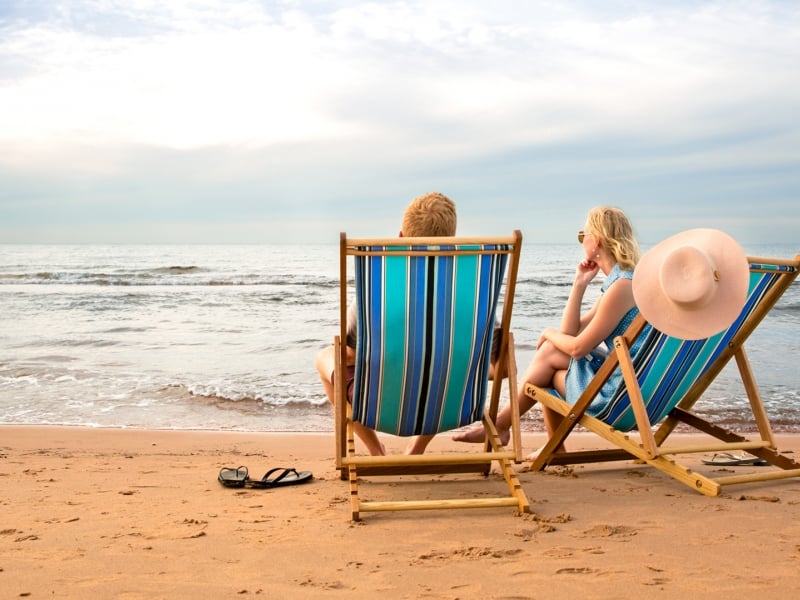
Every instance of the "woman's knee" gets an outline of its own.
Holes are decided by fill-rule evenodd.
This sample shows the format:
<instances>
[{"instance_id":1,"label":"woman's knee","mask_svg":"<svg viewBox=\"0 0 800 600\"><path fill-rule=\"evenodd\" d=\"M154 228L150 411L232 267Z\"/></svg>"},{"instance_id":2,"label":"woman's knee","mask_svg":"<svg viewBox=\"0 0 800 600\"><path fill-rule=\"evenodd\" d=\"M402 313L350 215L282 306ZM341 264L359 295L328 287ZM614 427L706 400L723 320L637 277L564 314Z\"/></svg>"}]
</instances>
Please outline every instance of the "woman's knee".
<instances>
[{"instance_id":1,"label":"woman's knee","mask_svg":"<svg viewBox=\"0 0 800 600\"><path fill-rule=\"evenodd\" d=\"M568 356L559 350L549 341L545 341L537 350L534 356L534 363L546 365L553 368L560 366L564 361L568 362Z\"/></svg>"}]
</instances>

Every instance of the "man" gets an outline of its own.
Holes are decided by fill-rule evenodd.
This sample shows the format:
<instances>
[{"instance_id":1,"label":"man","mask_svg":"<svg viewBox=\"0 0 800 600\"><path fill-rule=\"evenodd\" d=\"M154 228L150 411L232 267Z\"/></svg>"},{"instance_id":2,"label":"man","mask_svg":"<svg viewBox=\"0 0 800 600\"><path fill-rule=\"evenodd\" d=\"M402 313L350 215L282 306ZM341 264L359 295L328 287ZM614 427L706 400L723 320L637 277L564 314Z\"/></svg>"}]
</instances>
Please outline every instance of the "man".
<instances>
[{"instance_id":1,"label":"man","mask_svg":"<svg viewBox=\"0 0 800 600\"><path fill-rule=\"evenodd\" d=\"M404 212L400 237L426 237L455 236L457 219L455 205L452 200L437 191L414 198ZM331 345L316 356L315 364L329 402L334 405L334 384L333 380L335 360L334 349ZM347 385L348 399L352 398L356 331L356 317L353 305L348 311L347 334ZM385 455L385 447L380 441L375 431L357 422L353 422L354 432L364 444L371 455ZM422 454L433 436L416 436L405 452L412 454Z\"/></svg>"}]
</instances>

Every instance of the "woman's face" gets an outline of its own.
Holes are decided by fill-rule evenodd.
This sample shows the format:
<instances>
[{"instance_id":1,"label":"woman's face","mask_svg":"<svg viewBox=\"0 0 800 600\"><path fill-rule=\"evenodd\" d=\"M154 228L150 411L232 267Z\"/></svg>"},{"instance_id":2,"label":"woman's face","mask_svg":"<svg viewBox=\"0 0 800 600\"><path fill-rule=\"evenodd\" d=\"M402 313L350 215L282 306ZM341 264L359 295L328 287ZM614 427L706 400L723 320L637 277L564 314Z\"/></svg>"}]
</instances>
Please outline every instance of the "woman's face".
<instances>
[{"instance_id":1,"label":"woman's face","mask_svg":"<svg viewBox=\"0 0 800 600\"><path fill-rule=\"evenodd\" d=\"M590 248L593 240L595 236L591 231L587 222L584 226L583 230L579 234L579 242L583 245L584 249Z\"/></svg>"},{"instance_id":2,"label":"woman's face","mask_svg":"<svg viewBox=\"0 0 800 600\"><path fill-rule=\"evenodd\" d=\"M593 262L597 255L599 242L596 235L591 230L588 222L584 225L584 229L579 234L579 240L583 247L586 259Z\"/></svg>"}]
</instances>

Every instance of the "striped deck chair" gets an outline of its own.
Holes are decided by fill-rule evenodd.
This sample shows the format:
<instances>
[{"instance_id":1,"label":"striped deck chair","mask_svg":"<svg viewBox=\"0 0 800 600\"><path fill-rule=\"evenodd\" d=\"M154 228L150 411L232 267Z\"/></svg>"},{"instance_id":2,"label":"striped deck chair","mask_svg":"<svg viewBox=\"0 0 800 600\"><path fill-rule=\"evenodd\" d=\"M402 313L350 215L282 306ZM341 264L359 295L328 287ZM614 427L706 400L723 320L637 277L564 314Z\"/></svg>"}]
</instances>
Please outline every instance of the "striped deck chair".
<instances>
[{"instance_id":1,"label":"striped deck chair","mask_svg":"<svg viewBox=\"0 0 800 600\"><path fill-rule=\"evenodd\" d=\"M630 459L634 458L647 463L705 495L719 495L722 486L800 476L800 464L777 451L769 421L743 344L799 274L800 258L799 254L792 260L750 257L750 283L746 303L740 315L729 328L707 339L688 341L670 337L653 328L639 315L623 335L615 339L613 350L590 384L573 406L548 391L529 384L524 385L524 394L566 417L530 466L531 470L543 470L545 466ZM751 439L714 424L692 412L694 405L731 358L735 358L760 439ZM778 468L757 467L754 473L726 476L705 475L678 463L678 455L708 452L727 452L745 450ZM555 453L578 423L616 446L612 449ZM597 393L616 369L621 369L623 378L607 408L594 417L584 413ZM681 446L667 444L669 436L681 422L706 435L708 442ZM632 354L629 349L640 335L644 338L638 350Z\"/></svg>"},{"instance_id":2,"label":"striped deck chair","mask_svg":"<svg viewBox=\"0 0 800 600\"><path fill-rule=\"evenodd\" d=\"M516 370L510 324L522 237L518 230L510 237L480 238L444 238L349 239L342 233L340 244L340 276L341 332L335 339L336 466L343 479L350 479L352 520L360 520L360 512L371 511L495 507L516 507L519 512L529 512L529 504L511 464L521 461L521 445L517 427L512 449L502 446L494 424L503 380L508 380L510 402L517 403ZM440 473L490 473L492 461L498 462L508 489L501 497L435 500L363 501L359 494L359 480L364 477ZM415 455L365 456L356 454L352 422L358 422L377 431L401 436L428 435L457 428L482 420L489 435L481 451ZM354 265L355 297L358 321L352 403L346 400L345 349L348 290L347 266L351 259ZM488 377L493 337L499 337L495 373L490 384ZM502 305L498 336L494 336L498 306Z\"/></svg>"}]
</instances>

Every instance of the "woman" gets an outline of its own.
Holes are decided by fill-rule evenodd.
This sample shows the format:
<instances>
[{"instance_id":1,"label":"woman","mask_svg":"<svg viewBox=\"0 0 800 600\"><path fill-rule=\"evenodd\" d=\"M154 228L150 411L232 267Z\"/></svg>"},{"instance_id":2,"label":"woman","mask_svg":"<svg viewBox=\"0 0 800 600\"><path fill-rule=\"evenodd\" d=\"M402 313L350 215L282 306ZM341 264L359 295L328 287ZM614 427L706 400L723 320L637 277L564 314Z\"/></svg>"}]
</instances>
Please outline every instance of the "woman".
<instances>
[{"instance_id":1,"label":"woman","mask_svg":"<svg viewBox=\"0 0 800 600\"><path fill-rule=\"evenodd\" d=\"M575 402L601 365L612 346L614 338L624 332L638 313L633 297L631 279L640 254L631 223L623 211L614 207L600 206L590 210L583 230L578 232L578 240L583 246L585 257L578 265L570 294L563 314L560 329L546 328L538 340L536 353L524 377L525 381L544 388L554 388L571 403ZM600 297L588 311L581 315L581 306L586 289L600 270L606 276ZM506 444L510 436L510 406L506 406L498 415L497 424L502 443ZM587 411L591 415L600 410L609 400L617 381L609 381ZM484 442L483 426L479 426L452 436L455 441ZM563 419L558 413L543 407L545 425L549 434L553 433ZM523 392L524 386L520 386L519 405L522 415L536 403ZM535 459L536 452L526 459Z\"/></svg>"}]
</instances>

